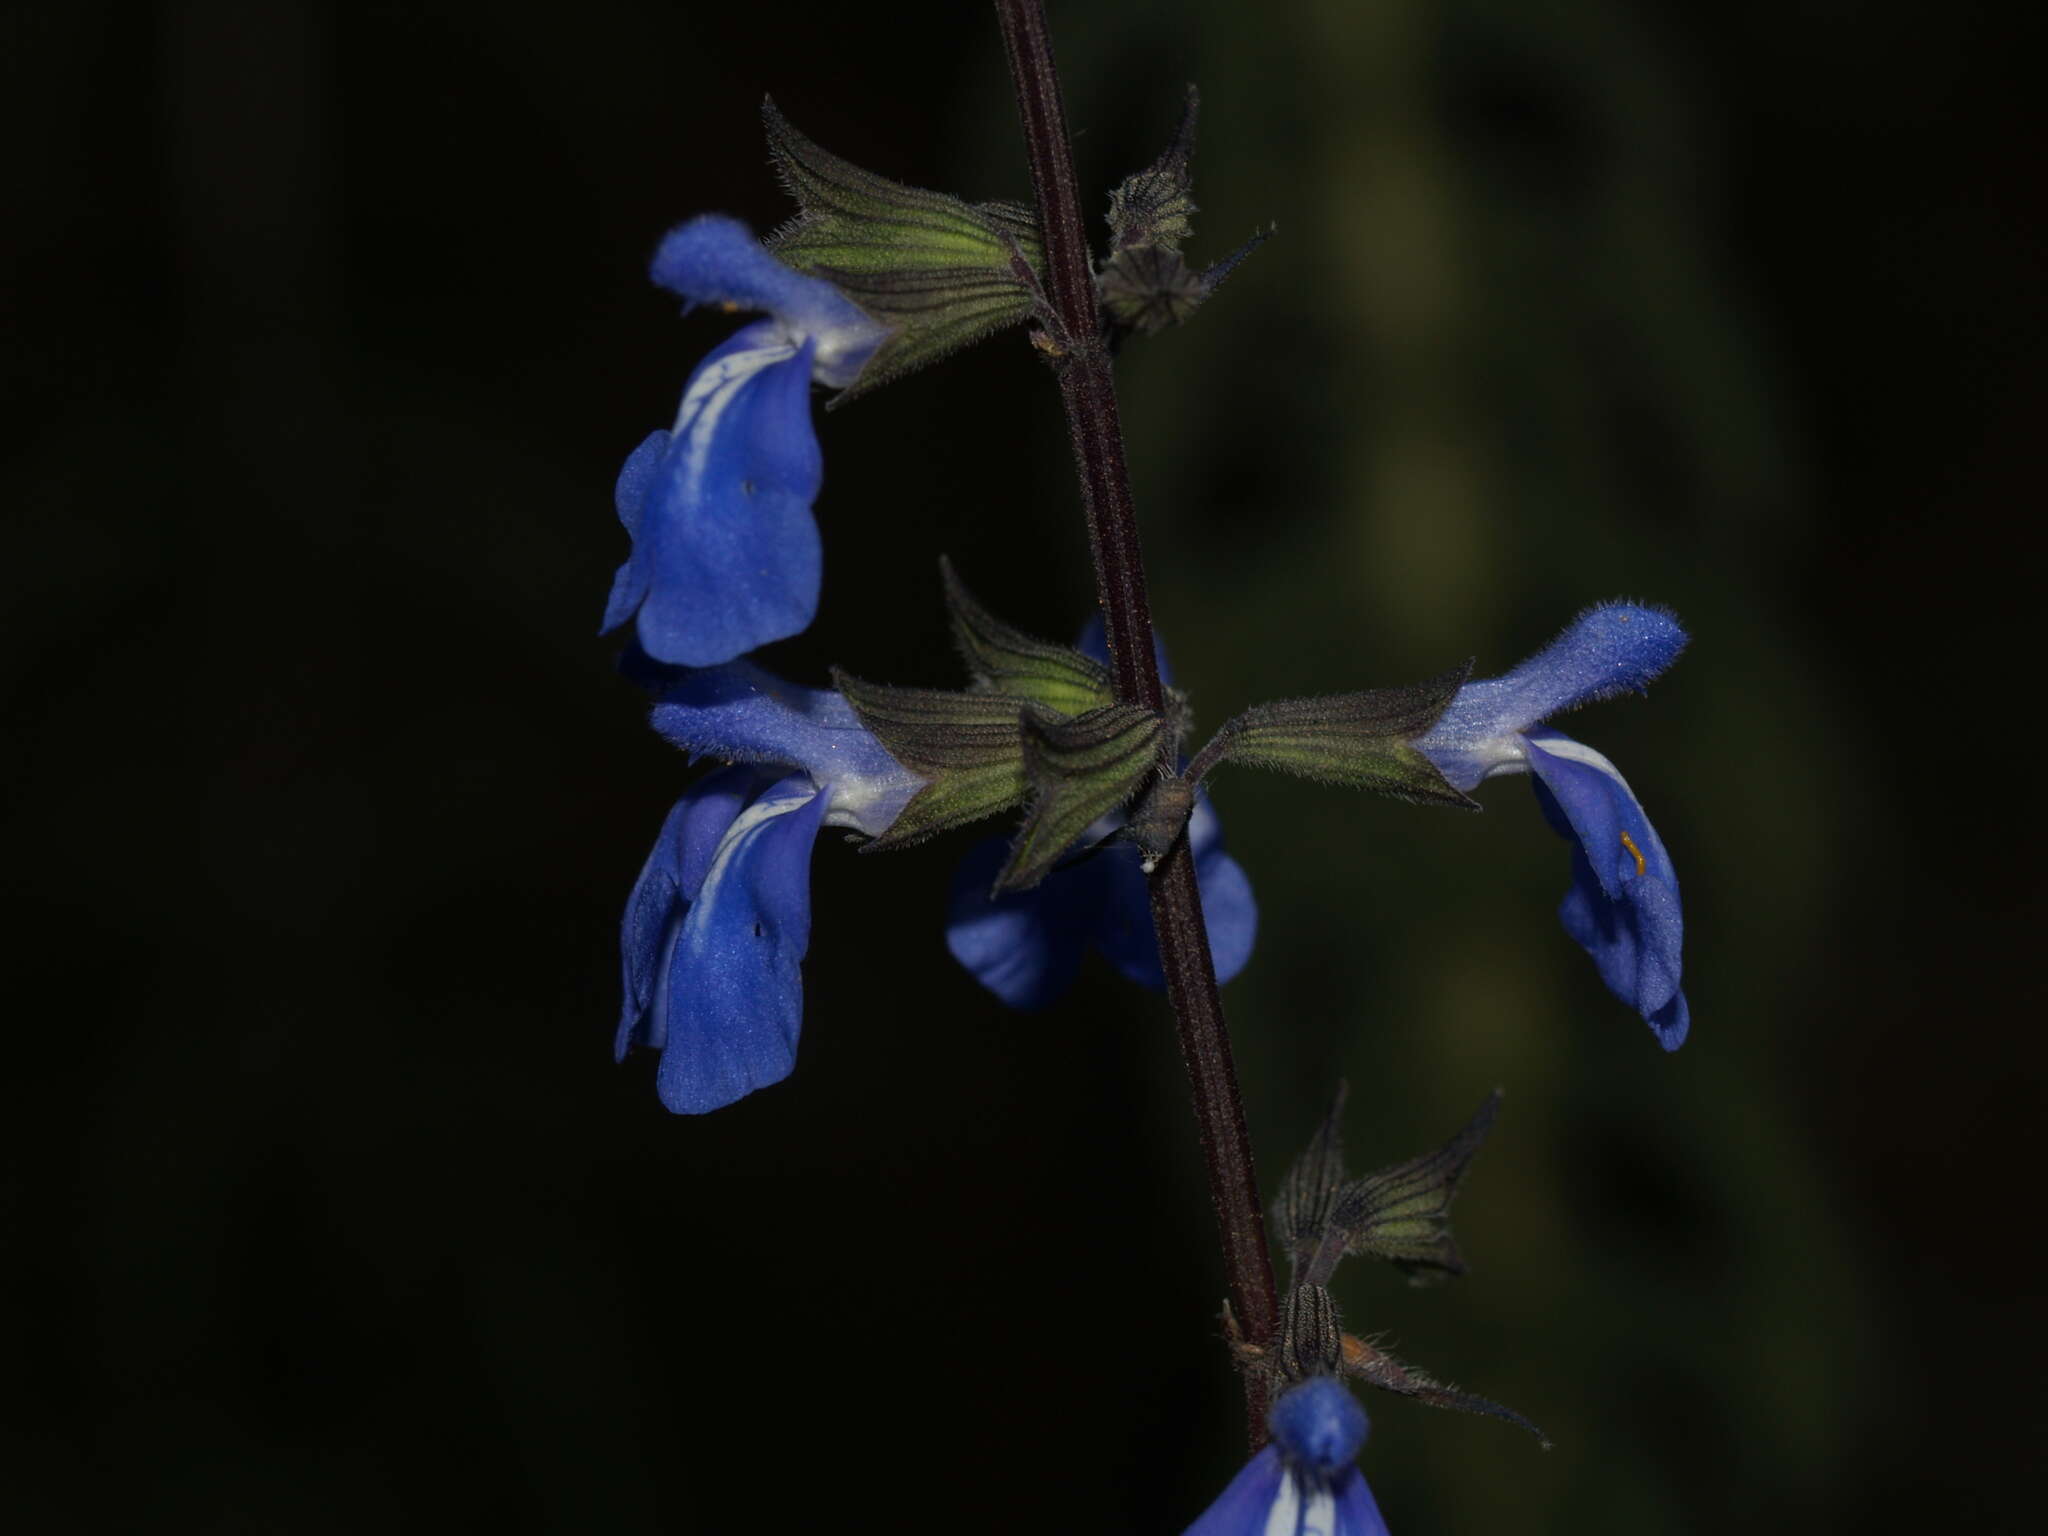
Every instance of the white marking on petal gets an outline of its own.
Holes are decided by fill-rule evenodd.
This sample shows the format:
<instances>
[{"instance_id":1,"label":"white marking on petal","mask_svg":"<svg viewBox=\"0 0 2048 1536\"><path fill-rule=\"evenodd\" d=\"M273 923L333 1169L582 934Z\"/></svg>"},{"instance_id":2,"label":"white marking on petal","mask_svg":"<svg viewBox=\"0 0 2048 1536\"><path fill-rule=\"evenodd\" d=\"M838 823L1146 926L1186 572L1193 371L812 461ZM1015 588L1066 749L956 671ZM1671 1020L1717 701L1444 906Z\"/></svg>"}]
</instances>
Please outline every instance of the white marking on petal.
<instances>
[{"instance_id":1,"label":"white marking on petal","mask_svg":"<svg viewBox=\"0 0 2048 1536\"><path fill-rule=\"evenodd\" d=\"M1290 1469L1282 1478L1261 1536L1299 1536L1302 1508L1301 1492L1295 1475Z\"/></svg>"},{"instance_id":2,"label":"white marking on petal","mask_svg":"<svg viewBox=\"0 0 2048 1536\"><path fill-rule=\"evenodd\" d=\"M677 937L685 916L678 911L671 914L664 924L655 954L655 983L647 1010L634 1033L649 1049L660 1050L665 1048L670 999L671 962Z\"/></svg>"},{"instance_id":3,"label":"white marking on petal","mask_svg":"<svg viewBox=\"0 0 2048 1536\"><path fill-rule=\"evenodd\" d=\"M1626 781L1609 759L1596 750L1576 740L1559 735L1535 743L1541 750L1552 756L1576 762L1595 769L1617 782L1634 799L1633 792L1628 790Z\"/></svg>"},{"instance_id":4,"label":"white marking on petal","mask_svg":"<svg viewBox=\"0 0 2048 1536\"><path fill-rule=\"evenodd\" d=\"M1468 685L1439 722L1413 745L1436 765L1448 782L1461 791L1469 791L1488 778L1500 775L1527 772L1526 741L1519 729L1502 730L1498 712L1476 705L1466 708L1467 696L1488 685Z\"/></svg>"},{"instance_id":5,"label":"white marking on petal","mask_svg":"<svg viewBox=\"0 0 2048 1536\"><path fill-rule=\"evenodd\" d=\"M1480 770L1478 782L1494 777L1529 772L1526 738L1516 733L1479 742L1465 749L1470 759Z\"/></svg>"},{"instance_id":6,"label":"white marking on petal","mask_svg":"<svg viewBox=\"0 0 2048 1536\"><path fill-rule=\"evenodd\" d=\"M697 499L708 455L720 419L745 384L763 370L796 355L796 346L784 344L750 349L729 354L703 370L690 382L678 411L673 434L684 442L682 495L686 502Z\"/></svg>"},{"instance_id":7,"label":"white marking on petal","mask_svg":"<svg viewBox=\"0 0 2048 1536\"><path fill-rule=\"evenodd\" d=\"M836 388L844 388L852 384L887 333L886 329L864 318L858 323L823 327L811 333L817 344L813 365L813 377L817 382Z\"/></svg>"},{"instance_id":8,"label":"white marking on petal","mask_svg":"<svg viewBox=\"0 0 2048 1536\"><path fill-rule=\"evenodd\" d=\"M1337 1507L1333 1492L1326 1486L1319 1486L1311 1494L1299 1525L1299 1536L1335 1536Z\"/></svg>"},{"instance_id":9,"label":"white marking on petal","mask_svg":"<svg viewBox=\"0 0 2048 1536\"><path fill-rule=\"evenodd\" d=\"M825 819L825 825L852 829L877 838L888 828L925 781L917 776L899 768L889 774L836 776L824 787L831 797Z\"/></svg>"},{"instance_id":10,"label":"white marking on petal","mask_svg":"<svg viewBox=\"0 0 2048 1536\"><path fill-rule=\"evenodd\" d=\"M815 797L816 791L799 795L764 798L747 807L735 819L720 840L692 908L701 907L708 913L716 907L718 890L729 870L734 856L749 832L769 819L799 810ZM686 927L686 932L700 942L708 924Z\"/></svg>"},{"instance_id":11,"label":"white marking on petal","mask_svg":"<svg viewBox=\"0 0 2048 1536\"><path fill-rule=\"evenodd\" d=\"M850 387L889 331L857 311L857 319L834 323L821 312L808 307L802 312L776 313L769 319L776 336L795 350L808 341L815 343L811 376L815 382L834 388Z\"/></svg>"}]
</instances>

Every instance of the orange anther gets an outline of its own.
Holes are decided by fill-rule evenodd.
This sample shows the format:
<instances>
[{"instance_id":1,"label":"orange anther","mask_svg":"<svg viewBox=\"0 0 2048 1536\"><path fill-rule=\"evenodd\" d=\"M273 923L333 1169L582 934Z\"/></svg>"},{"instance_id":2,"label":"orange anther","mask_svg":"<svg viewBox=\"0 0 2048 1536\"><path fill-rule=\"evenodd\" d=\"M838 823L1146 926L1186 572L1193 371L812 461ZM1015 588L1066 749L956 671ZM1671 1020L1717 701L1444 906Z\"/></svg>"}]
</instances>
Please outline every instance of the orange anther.
<instances>
[{"instance_id":1,"label":"orange anther","mask_svg":"<svg viewBox=\"0 0 2048 1536\"><path fill-rule=\"evenodd\" d=\"M1623 846L1634 858L1636 867L1636 874L1639 878L1646 873L1646 862L1643 854L1628 832L1624 831L1620 833L1620 840Z\"/></svg>"}]
</instances>

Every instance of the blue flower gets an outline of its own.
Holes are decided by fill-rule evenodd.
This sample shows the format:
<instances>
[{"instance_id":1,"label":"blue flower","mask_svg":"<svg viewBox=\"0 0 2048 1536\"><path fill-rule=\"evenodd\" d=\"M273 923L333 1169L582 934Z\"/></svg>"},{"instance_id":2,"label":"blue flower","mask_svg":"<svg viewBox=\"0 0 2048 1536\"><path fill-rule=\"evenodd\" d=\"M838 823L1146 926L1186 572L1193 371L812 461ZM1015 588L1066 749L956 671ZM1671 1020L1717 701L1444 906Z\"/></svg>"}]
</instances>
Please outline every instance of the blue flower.
<instances>
[{"instance_id":1,"label":"blue flower","mask_svg":"<svg viewBox=\"0 0 2048 1536\"><path fill-rule=\"evenodd\" d=\"M1591 954L1607 987L1647 1021L1666 1050L1678 1049L1689 1029L1689 1009L1680 987L1683 925L1678 884L1667 852L1626 781L1607 757L1539 723L1586 702L1643 689L1680 654L1688 638L1672 616L1651 608L1615 602L1588 609L1553 643L1502 677L1465 684L1433 729L1415 744L1461 792L1497 774L1531 773L1537 798L1551 827L1574 843L1572 884L1558 911L1566 931Z\"/></svg>"},{"instance_id":2,"label":"blue flower","mask_svg":"<svg viewBox=\"0 0 2048 1536\"><path fill-rule=\"evenodd\" d=\"M883 832L922 782L899 767L861 726L840 694L789 685L747 662L679 675L666 685L652 715L656 729L692 755L737 760L696 783L673 808L628 901L622 928L624 1001L615 1044L620 1059L635 1044L662 1052L656 1082L662 1104L676 1113L707 1113L785 1077L792 1071L802 1016L801 962L810 936L809 862L813 842L822 826L848 827L873 837Z\"/></svg>"},{"instance_id":3,"label":"blue flower","mask_svg":"<svg viewBox=\"0 0 2048 1536\"><path fill-rule=\"evenodd\" d=\"M1076 846L1083 851L1032 889L992 899L989 892L1009 853L1006 839L992 838L971 849L956 871L950 894L946 934L949 951L979 982L1012 1007L1031 1011L1051 1005L1074 982L1085 949L1096 948L1129 979L1157 991L1166 988L1139 849L1125 840L1107 841L1124 823L1120 812L1092 824ZM1198 793L1187 830L1218 983L1228 982L1248 963L1256 936L1257 910L1247 874L1223 849L1220 823L1205 794ZM1108 660L1100 615L1084 627L1076 647L1099 662ZM1170 671L1155 636L1155 653L1163 681L1170 682Z\"/></svg>"},{"instance_id":4,"label":"blue flower","mask_svg":"<svg viewBox=\"0 0 2048 1536\"><path fill-rule=\"evenodd\" d=\"M715 215L695 219L668 233L652 261L652 280L694 302L767 312L772 318L749 324L712 352L690 376L672 432L653 432L626 460L615 491L618 514L634 545L616 576L602 625L606 633L635 618L638 638L650 656L675 665L712 666L806 629L815 615L823 556L812 508L822 480L821 456L810 417L810 383L843 388L852 383L887 332L828 283L782 266L737 220Z\"/></svg>"},{"instance_id":5,"label":"blue flower","mask_svg":"<svg viewBox=\"0 0 2048 1536\"><path fill-rule=\"evenodd\" d=\"M1035 888L991 899L989 891L1009 852L1006 840L995 837L972 849L957 868L950 893L946 937L949 950L983 985L1012 1007L1031 1011L1050 1005L1072 984L1086 948L1097 948L1125 977L1158 991L1165 987L1140 851L1128 841L1105 842L1053 873ZM1219 821L1205 796L1199 796L1189 821L1188 835L1219 984L1231 980L1250 959L1258 913L1246 873L1223 849ZM1083 846L1111 835L1122 819L1105 817L1084 835Z\"/></svg>"},{"instance_id":6,"label":"blue flower","mask_svg":"<svg viewBox=\"0 0 2048 1536\"><path fill-rule=\"evenodd\" d=\"M1368 1434L1368 1419L1348 1389L1332 1376L1314 1376L1291 1388L1276 1401L1268 1420L1272 1440L1254 1455L1218 1498L1186 1531L1184 1536L1387 1536L1387 1526L1354 1459Z\"/></svg>"}]
</instances>

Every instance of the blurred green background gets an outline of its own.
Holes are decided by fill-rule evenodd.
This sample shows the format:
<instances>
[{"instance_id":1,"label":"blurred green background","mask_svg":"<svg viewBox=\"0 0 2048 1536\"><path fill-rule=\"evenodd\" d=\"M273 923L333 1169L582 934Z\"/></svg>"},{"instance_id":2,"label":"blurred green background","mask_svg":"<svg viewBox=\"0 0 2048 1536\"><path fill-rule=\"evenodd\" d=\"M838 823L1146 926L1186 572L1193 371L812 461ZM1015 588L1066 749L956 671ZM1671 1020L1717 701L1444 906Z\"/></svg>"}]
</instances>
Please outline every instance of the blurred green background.
<instances>
[{"instance_id":1,"label":"blurred green background","mask_svg":"<svg viewBox=\"0 0 2048 1536\"><path fill-rule=\"evenodd\" d=\"M870 1519L906 1530L1179 1531L1241 1455L1214 1313L1222 1290L1181 1074L1163 1005L1098 972L1058 1011L1006 1014L946 958L939 917L957 842L869 860L820 844L804 1050L794 1079L702 1122L664 1116L644 1062L612 1067L617 911L684 773L592 632L623 540L610 479L729 321L681 320L641 273L661 229L705 208L781 220L754 113L765 90L814 138L879 171L980 198L1028 191L993 18L983 5L704 7L593 2L570 9L439 4L8 7L3 536L12 1017L5 1198L9 1339L0 1444L9 1504L35 1529L781 1531ZM1119 372L1158 618L1206 726L1259 698L1511 665L1587 602L1620 594L1671 604L1695 645L1653 693L1567 722L1629 773L1686 880L1692 1042L1667 1059L1554 923L1568 861L1517 783L1465 818L1239 773L1215 797L1263 908L1258 954L1225 995L1269 1187L1346 1076L1355 1162L1387 1163L1443 1138L1495 1084L1508 1101L1457 1210L1472 1275L1434 1292L1353 1266L1337 1282L1347 1319L1422 1367L1526 1411L1557 1443L1379 1398L1364 1465L1395 1532L2028 1529L2041 1425L2038 1280L2025 1257L2042 1102L2037 845L2018 766L2040 565L2043 201L2030 151L2042 23L1994 5L1055 3L1077 158L1093 205L1164 142L1186 80L1203 88L1196 258L1280 228L1191 327L1132 348ZM950 684L934 559L944 549L997 612L1053 635L1082 620L1093 591L1054 389L1015 333L822 419L827 586L819 624L771 660L810 682L832 661L896 683Z\"/></svg>"}]
</instances>

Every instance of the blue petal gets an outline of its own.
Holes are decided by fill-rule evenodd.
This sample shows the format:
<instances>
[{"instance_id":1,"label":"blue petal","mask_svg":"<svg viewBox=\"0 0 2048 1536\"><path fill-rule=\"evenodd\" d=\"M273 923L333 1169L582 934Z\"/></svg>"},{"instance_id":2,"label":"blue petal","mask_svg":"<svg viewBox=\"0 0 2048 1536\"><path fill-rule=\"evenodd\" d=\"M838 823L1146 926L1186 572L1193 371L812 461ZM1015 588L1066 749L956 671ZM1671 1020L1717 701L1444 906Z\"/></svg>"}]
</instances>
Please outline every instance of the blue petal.
<instances>
[{"instance_id":1,"label":"blue petal","mask_svg":"<svg viewBox=\"0 0 2048 1536\"><path fill-rule=\"evenodd\" d=\"M841 694L789 684L748 661L680 674L664 681L651 721L658 733L694 756L708 755L733 760L785 763L807 769L815 781L831 786L833 821L878 836L923 782L900 767L865 728Z\"/></svg>"},{"instance_id":2,"label":"blue petal","mask_svg":"<svg viewBox=\"0 0 2048 1536\"><path fill-rule=\"evenodd\" d=\"M615 484L615 506L618 517L630 536L637 532L641 510L648 492L654 483L657 469L670 441L670 432L656 428L635 448L622 467Z\"/></svg>"},{"instance_id":3,"label":"blue petal","mask_svg":"<svg viewBox=\"0 0 2048 1536\"><path fill-rule=\"evenodd\" d=\"M1416 744L1459 790L1469 790L1490 772L1517 765L1517 735L1555 714L1623 692L1640 691L1675 660L1689 639L1673 617L1659 609L1613 602L1586 610L1550 645L1502 677L1466 683L1434 727Z\"/></svg>"},{"instance_id":4,"label":"blue petal","mask_svg":"<svg viewBox=\"0 0 2048 1536\"><path fill-rule=\"evenodd\" d=\"M1268 1423L1275 1441L1292 1461L1325 1476L1353 1463L1370 1430L1367 1416L1349 1389L1333 1376L1311 1376L1281 1395L1271 1410Z\"/></svg>"},{"instance_id":5,"label":"blue petal","mask_svg":"<svg viewBox=\"0 0 2048 1536\"><path fill-rule=\"evenodd\" d=\"M1249 1461L1213 1505L1189 1527L1183 1536L1322 1536L1389 1536L1385 1523L1359 1469L1349 1464L1329 1479L1288 1466L1277 1444L1268 1444Z\"/></svg>"},{"instance_id":6,"label":"blue petal","mask_svg":"<svg viewBox=\"0 0 2048 1536\"><path fill-rule=\"evenodd\" d=\"M640 493L632 554L614 587L607 626L622 622L637 597L639 639L651 657L685 666L711 666L806 628L815 614L823 555L811 507L822 481L822 463L810 416L807 350L775 344L761 324L744 330L712 353L690 378L675 428L651 474L637 452L626 468Z\"/></svg>"},{"instance_id":7,"label":"blue petal","mask_svg":"<svg viewBox=\"0 0 2048 1536\"><path fill-rule=\"evenodd\" d=\"M1149 882L1143 872L1141 853L1133 844L1107 841L1064 875L1069 882L1090 881L1095 888L1086 938L1127 978L1153 990L1163 990L1165 981L1151 915Z\"/></svg>"},{"instance_id":8,"label":"blue petal","mask_svg":"<svg viewBox=\"0 0 2048 1536\"><path fill-rule=\"evenodd\" d=\"M1187 828L1218 984L1232 980L1250 959L1257 931L1257 909L1247 874L1223 849L1219 821L1206 794L1199 794ZM1108 889L1100 904L1091 937L1111 962L1128 978L1154 990L1164 990L1165 980L1150 912L1149 889L1135 848L1128 844L1114 844L1104 848L1094 861L1106 865L1102 878Z\"/></svg>"},{"instance_id":9,"label":"blue petal","mask_svg":"<svg viewBox=\"0 0 2048 1536\"><path fill-rule=\"evenodd\" d=\"M1647 1021L1657 1035L1660 1043L1666 1051L1675 1051L1684 1043L1689 1031L1689 1008L1684 993L1680 990L1666 1005L1647 1016Z\"/></svg>"},{"instance_id":10,"label":"blue petal","mask_svg":"<svg viewBox=\"0 0 2048 1536\"><path fill-rule=\"evenodd\" d=\"M707 1113L788 1075L793 1067L802 1011L800 964L809 942L809 857L827 800L800 774L779 782L742 811L720 839L695 899L675 931L671 949L659 971L651 1006L666 1021L657 1085L662 1102L675 1113Z\"/></svg>"},{"instance_id":11,"label":"blue petal","mask_svg":"<svg viewBox=\"0 0 2048 1536\"><path fill-rule=\"evenodd\" d=\"M687 903L697 900L721 845L746 804L781 786L784 776L777 771L750 764L738 764L710 773L691 788L683 800L690 807L681 829L678 869L679 892Z\"/></svg>"},{"instance_id":12,"label":"blue petal","mask_svg":"<svg viewBox=\"0 0 2048 1536\"><path fill-rule=\"evenodd\" d=\"M622 924L622 1010L615 1041L615 1055L622 1059L631 1045L660 1048L666 1021L651 1009L661 961L673 946L676 922L701 886L716 847L751 794L760 787L760 769L739 766L709 775L684 794L670 812L629 898Z\"/></svg>"},{"instance_id":13,"label":"blue petal","mask_svg":"<svg viewBox=\"0 0 2048 1536\"><path fill-rule=\"evenodd\" d=\"M1278 1446L1270 1443L1251 1458L1212 1505L1188 1527L1183 1536L1265 1536L1269 1516L1288 1475L1282 1463Z\"/></svg>"},{"instance_id":14,"label":"blue petal","mask_svg":"<svg viewBox=\"0 0 2048 1536\"><path fill-rule=\"evenodd\" d=\"M1612 900L1603 892L1582 850L1573 849L1573 883L1559 907L1559 917L1568 934L1593 956L1604 984L1645 1018L1666 1050L1677 1050L1689 1031L1689 1009L1678 983L1678 932L1682 927L1675 891L1660 883L1634 882L1621 900ZM1655 936L1667 922L1673 932L1668 962L1645 944L1645 933ZM1539 782L1538 799L1550 798ZM1562 811L1556 811L1554 825L1563 822Z\"/></svg>"},{"instance_id":15,"label":"blue petal","mask_svg":"<svg viewBox=\"0 0 2048 1536\"><path fill-rule=\"evenodd\" d=\"M617 569L599 633L607 633L627 621L645 598L651 576L651 561L639 557L637 533L644 503L670 439L670 433L658 429L641 442L622 468L615 487L615 505L621 523L636 541L634 554Z\"/></svg>"},{"instance_id":16,"label":"blue petal","mask_svg":"<svg viewBox=\"0 0 2048 1536\"><path fill-rule=\"evenodd\" d=\"M985 987L1010 1006L1027 1011L1048 1007L1073 983L1103 890L1086 864L1054 873L1035 888L991 900L989 892L1009 853L1006 840L996 837L977 844L957 867L950 890L946 940L951 954Z\"/></svg>"},{"instance_id":17,"label":"blue petal","mask_svg":"<svg viewBox=\"0 0 2048 1536\"><path fill-rule=\"evenodd\" d=\"M1558 911L1566 931L1592 955L1607 987L1649 1021L1667 1050L1678 1048L1690 1023L1681 993L1683 922L1678 883L1667 852L1625 780L1603 756L1551 729L1529 732L1528 757L1539 802L1553 829L1575 842L1572 884Z\"/></svg>"},{"instance_id":18,"label":"blue petal","mask_svg":"<svg viewBox=\"0 0 2048 1536\"><path fill-rule=\"evenodd\" d=\"M840 693L791 684L750 661L741 661L676 675L666 680L651 715L653 727L673 744L692 754L788 763L806 767L821 781L843 773L885 774L894 763Z\"/></svg>"},{"instance_id":19,"label":"blue petal","mask_svg":"<svg viewBox=\"0 0 2048 1536\"><path fill-rule=\"evenodd\" d=\"M946 941L953 955L985 986L1012 1007L1033 1011L1053 1003L1073 983L1084 950L1092 944L1127 978L1157 991L1166 986L1150 912L1149 887L1134 844L1105 840L1029 890L991 899L989 890L1009 851L1006 839L993 838L976 845L957 869L950 894ZM1204 795L1198 797L1189 833L1219 983L1232 979L1248 961L1256 934L1257 908L1244 870L1222 850L1219 824ZM1093 827L1081 846L1114 830L1114 823Z\"/></svg>"},{"instance_id":20,"label":"blue petal","mask_svg":"<svg viewBox=\"0 0 2048 1536\"><path fill-rule=\"evenodd\" d=\"M652 280L695 303L716 303L774 314L786 340L810 339L818 343L814 361L819 382L841 389L849 385L887 332L827 281L796 272L768 253L743 223L722 215L704 215L677 227L664 237L651 263Z\"/></svg>"},{"instance_id":21,"label":"blue petal","mask_svg":"<svg viewBox=\"0 0 2048 1536\"><path fill-rule=\"evenodd\" d=\"M1386 1524L1362 1473L1354 1466L1341 1473L1333 1484L1337 1507L1337 1520L1333 1536L1389 1536Z\"/></svg>"},{"instance_id":22,"label":"blue petal","mask_svg":"<svg viewBox=\"0 0 2048 1536\"><path fill-rule=\"evenodd\" d=\"M690 810L687 799L672 808L630 894L621 925L622 1007L615 1035L615 1059L622 1060L632 1045L659 1045L649 1034L649 1012L660 958L672 941L671 918L681 907L679 881L682 828Z\"/></svg>"}]
</instances>

